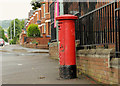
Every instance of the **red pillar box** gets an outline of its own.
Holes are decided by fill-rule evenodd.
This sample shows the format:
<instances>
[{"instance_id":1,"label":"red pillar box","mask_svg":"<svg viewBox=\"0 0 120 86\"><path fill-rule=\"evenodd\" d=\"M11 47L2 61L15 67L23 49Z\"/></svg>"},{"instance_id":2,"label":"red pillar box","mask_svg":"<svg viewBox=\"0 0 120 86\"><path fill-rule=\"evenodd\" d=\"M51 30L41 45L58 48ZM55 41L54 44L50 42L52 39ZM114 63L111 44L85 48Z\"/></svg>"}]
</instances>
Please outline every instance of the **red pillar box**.
<instances>
[{"instance_id":1,"label":"red pillar box","mask_svg":"<svg viewBox=\"0 0 120 86\"><path fill-rule=\"evenodd\" d=\"M65 53L64 52L65 42L64 44L65 40L64 36L65 32L64 34L65 30L64 32L65 29L62 28L64 28L63 23L63 21L59 21L58 25L59 27L59 33L58 31L59 35L58 38L59 36L59 55L60 61L59 59L60 65L65 65L64 59Z\"/></svg>"},{"instance_id":2,"label":"red pillar box","mask_svg":"<svg viewBox=\"0 0 120 86\"><path fill-rule=\"evenodd\" d=\"M76 16L67 14L67 15L58 16L56 19L60 22L58 23L59 29L59 50L60 66L60 77L62 78L69 79L76 78L76 63L75 48L75 20L79 18Z\"/></svg>"}]
</instances>

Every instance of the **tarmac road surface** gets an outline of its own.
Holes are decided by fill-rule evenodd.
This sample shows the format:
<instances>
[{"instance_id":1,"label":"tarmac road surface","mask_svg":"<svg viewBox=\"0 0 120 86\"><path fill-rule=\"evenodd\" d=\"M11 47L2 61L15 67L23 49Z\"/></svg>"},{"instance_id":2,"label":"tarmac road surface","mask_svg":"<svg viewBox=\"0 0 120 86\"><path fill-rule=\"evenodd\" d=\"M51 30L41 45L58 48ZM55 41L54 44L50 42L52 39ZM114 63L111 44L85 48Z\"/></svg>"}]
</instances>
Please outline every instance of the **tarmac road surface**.
<instances>
[{"instance_id":1,"label":"tarmac road surface","mask_svg":"<svg viewBox=\"0 0 120 86\"><path fill-rule=\"evenodd\" d=\"M2 68L0 68L0 71L2 71L2 75L0 72L0 77L2 77L2 84L91 84L91 82L90 81L85 79L86 78L66 80L62 79L59 80L59 62L56 60L50 58L48 53L30 53L28 48L24 48L18 45L11 45L9 46L4 46L4 48L0 47L0 50L3 50L1 51L0 52L0 63ZM40 50L43 51L48 51L46 50ZM33 51L35 50L34 48Z\"/></svg>"}]
</instances>

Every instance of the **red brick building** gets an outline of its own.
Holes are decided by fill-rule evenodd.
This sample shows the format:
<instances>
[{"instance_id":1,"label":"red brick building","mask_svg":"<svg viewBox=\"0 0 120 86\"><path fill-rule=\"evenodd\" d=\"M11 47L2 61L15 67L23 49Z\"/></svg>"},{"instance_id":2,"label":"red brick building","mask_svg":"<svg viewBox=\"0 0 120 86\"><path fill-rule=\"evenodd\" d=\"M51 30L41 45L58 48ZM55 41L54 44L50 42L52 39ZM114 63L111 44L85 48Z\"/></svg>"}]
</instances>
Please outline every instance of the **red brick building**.
<instances>
[{"instance_id":1,"label":"red brick building","mask_svg":"<svg viewBox=\"0 0 120 86\"><path fill-rule=\"evenodd\" d=\"M46 41L45 42L41 42L39 43L44 43L45 46L48 45L49 40L47 39L50 39L51 30L50 23L51 23L50 19L49 4L48 0L46 0L44 4L41 5L41 7L35 10L31 10L29 13L28 18L28 22L26 24L26 32L30 24L37 24L40 30L41 36L40 38L43 39L45 39L40 41ZM30 40L25 42L28 42L26 43L32 42ZM36 41L38 41L40 40L37 40L38 38L37 39L36 37ZM42 45L43 47L43 44Z\"/></svg>"},{"instance_id":2,"label":"red brick building","mask_svg":"<svg viewBox=\"0 0 120 86\"><path fill-rule=\"evenodd\" d=\"M50 17L49 6L49 2L46 1L48 0L46 0L45 4L42 5L41 8L38 9L34 11L30 11L29 14L29 19L27 24L26 25L26 31L28 27L30 24L38 24L39 28L41 32L41 37L44 33L46 36L50 36L50 32L51 34L50 29Z\"/></svg>"}]
</instances>

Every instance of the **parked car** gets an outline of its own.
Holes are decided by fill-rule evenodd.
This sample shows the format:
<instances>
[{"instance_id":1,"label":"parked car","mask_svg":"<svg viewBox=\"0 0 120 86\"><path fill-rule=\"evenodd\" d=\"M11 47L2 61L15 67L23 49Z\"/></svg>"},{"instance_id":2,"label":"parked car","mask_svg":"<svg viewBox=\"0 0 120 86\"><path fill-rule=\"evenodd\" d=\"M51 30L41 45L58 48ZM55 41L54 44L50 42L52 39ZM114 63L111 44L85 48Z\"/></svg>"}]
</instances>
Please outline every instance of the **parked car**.
<instances>
[{"instance_id":1,"label":"parked car","mask_svg":"<svg viewBox=\"0 0 120 86\"><path fill-rule=\"evenodd\" d=\"M0 46L3 46L5 43L3 39L0 39Z\"/></svg>"}]
</instances>

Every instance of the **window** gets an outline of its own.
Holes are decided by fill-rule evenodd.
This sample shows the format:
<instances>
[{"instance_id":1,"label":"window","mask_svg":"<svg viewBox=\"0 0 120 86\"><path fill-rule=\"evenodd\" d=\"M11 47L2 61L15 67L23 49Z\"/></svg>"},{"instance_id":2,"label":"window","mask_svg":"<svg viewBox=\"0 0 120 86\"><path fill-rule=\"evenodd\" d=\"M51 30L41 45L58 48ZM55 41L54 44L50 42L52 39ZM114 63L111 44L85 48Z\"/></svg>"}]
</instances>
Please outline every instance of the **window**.
<instances>
[{"instance_id":1,"label":"window","mask_svg":"<svg viewBox=\"0 0 120 86\"><path fill-rule=\"evenodd\" d=\"M46 25L44 25L44 33L46 33Z\"/></svg>"},{"instance_id":2,"label":"window","mask_svg":"<svg viewBox=\"0 0 120 86\"><path fill-rule=\"evenodd\" d=\"M44 5L44 19L45 17L45 3Z\"/></svg>"},{"instance_id":3,"label":"window","mask_svg":"<svg viewBox=\"0 0 120 86\"><path fill-rule=\"evenodd\" d=\"M48 35L50 35L50 22L48 22Z\"/></svg>"},{"instance_id":4,"label":"window","mask_svg":"<svg viewBox=\"0 0 120 86\"><path fill-rule=\"evenodd\" d=\"M37 15L37 20L39 20L39 12Z\"/></svg>"}]
</instances>

